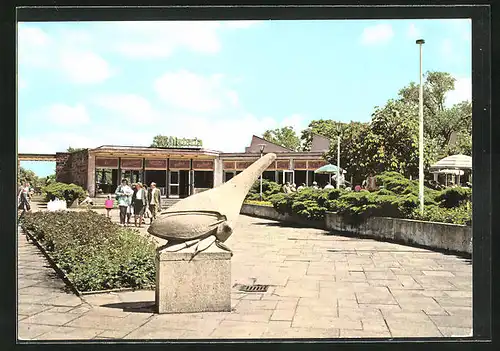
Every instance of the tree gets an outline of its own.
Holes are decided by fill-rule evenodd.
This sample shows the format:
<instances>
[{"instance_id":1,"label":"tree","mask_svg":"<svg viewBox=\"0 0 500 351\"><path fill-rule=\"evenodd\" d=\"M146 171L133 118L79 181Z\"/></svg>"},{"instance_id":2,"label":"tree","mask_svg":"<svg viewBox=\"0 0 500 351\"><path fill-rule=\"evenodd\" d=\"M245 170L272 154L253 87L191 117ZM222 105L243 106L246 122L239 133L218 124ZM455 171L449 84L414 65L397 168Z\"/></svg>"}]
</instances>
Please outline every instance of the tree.
<instances>
[{"instance_id":1,"label":"tree","mask_svg":"<svg viewBox=\"0 0 500 351\"><path fill-rule=\"evenodd\" d=\"M313 134L317 134L329 138L331 141L336 140L338 135L343 133L349 124L344 122L340 122L333 120L326 120L322 119L311 121L307 129L303 130L301 135L302 145L302 151L310 151L313 137Z\"/></svg>"},{"instance_id":2,"label":"tree","mask_svg":"<svg viewBox=\"0 0 500 351\"><path fill-rule=\"evenodd\" d=\"M84 148L74 148L70 146L67 148L67 152L70 153L72 153L84 150Z\"/></svg>"},{"instance_id":3,"label":"tree","mask_svg":"<svg viewBox=\"0 0 500 351\"><path fill-rule=\"evenodd\" d=\"M450 107L446 107L446 97L449 92L455 89L455 78L448 73L442 72L427 72L425 78L423 89L424 121L424 136L426 140L432 139L431 144L435 144L439 149L438 157L444 157L453 153L459 153L470 154L471 145L467 142L471 138L472 128L472 104L468 101L461 102ZM399 100L408 106L418 106L419 100L419 86L413 82L399 91Z\"/></svg>"},{"instance_id":4,"label":"tree","mask_svg":"<svg viewBox=\"0 0 500 351\"><path fill-rule=\"evenodd\" d=\"M39 179L35 173L34 171L26 169L22 167L19 167L18 174L18 183L21 184L26 183L24 182L29 182L31 186L35 187L39 185Z\"/></svg>"},{"instance_id":5,"label":"tree","mask_svg":"<svg viewBox=\"0 0 500 351\"><path fill-rule=\"evenodd\" d=\"M300 140L292 126L285 126L287 127L277 128L273 130L268 130L263 134L263 138L268 141L282 146L290 149L297 152L300 148Z\"/></svg>"}]
</instances>

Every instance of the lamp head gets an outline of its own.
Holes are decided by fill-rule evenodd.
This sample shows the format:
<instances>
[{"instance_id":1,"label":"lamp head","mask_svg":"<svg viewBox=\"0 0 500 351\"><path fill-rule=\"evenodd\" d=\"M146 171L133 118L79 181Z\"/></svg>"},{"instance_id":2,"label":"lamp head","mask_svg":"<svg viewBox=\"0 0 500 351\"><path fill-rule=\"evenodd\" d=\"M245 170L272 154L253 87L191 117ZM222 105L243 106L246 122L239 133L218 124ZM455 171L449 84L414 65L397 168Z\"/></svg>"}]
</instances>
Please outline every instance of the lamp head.
<instances>
[{"instance_id":1,"label":"lamp head","mask_svg":"<svg viewBox=\"0 0 500 351\"><path fill-rule=\"evenodd\" d=\"M416 42L416 44L424 44L425 42L425 40L423 39L417 39Z\"/></svg>"},{"instance_id":2,"label":"lamp head","mask_svg":"<svg viewBox=\"0 0 500 351\"><path fill-rule=\"evenodd\" d=\"M265 148L266 144L259 144L260 150L260 152L263 152Z\"/></svg>"}]
</instances>

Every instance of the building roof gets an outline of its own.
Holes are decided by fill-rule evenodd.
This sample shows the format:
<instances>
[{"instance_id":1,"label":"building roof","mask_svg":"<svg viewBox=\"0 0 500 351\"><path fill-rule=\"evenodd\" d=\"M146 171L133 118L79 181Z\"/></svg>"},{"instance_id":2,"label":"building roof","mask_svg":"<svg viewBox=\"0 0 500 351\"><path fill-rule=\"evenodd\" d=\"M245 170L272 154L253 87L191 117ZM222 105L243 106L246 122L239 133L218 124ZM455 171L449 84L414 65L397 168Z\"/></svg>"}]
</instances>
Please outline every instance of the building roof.
<instances>
[{"instance_id":1,"label":"building roof","mask_svg":"<svg viewBox=\"0 0 500 351\"><path fill-rule=\"evenodd\" d=\"M217 154L221 153L220 151L208 149L205 149L201 147L169 147L161 148L157 147L137 146L131 146L109 145L103 145L98 147L90 150L95 151L103 151L120 150L120 151L124 150L128 150L136 152L145 151L149 151L153 152L158 151L168 152L177 151L192 151L208 153L217 153Z\"/></svg>"},{"instance_id":2,"label":"building roof","mask_svg":"<svg viewBox=\"0 0 500 351\"><path fill-rule=\"evenodd\" d=\"M245 148L245 153L260 153L260 145L263 144L265 145L265 152L281 153L282 152L293 152L293 150L269 141L261 137L254 135L253 134L250 146Z\"/></svg>"}]
</instances>

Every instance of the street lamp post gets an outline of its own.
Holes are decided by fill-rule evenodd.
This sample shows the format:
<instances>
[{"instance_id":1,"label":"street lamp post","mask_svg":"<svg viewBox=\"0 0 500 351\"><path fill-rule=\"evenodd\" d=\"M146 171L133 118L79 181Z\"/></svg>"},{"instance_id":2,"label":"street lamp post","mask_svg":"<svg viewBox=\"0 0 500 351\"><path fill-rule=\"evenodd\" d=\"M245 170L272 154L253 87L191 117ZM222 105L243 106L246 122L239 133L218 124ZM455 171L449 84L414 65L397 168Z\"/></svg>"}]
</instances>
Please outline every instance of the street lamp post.
<instances>
[{"instance_id":1,"label":"street lamp post","mask_svg":"<svg viewBox=\"0 0 500 351\"><path fill-rule=\"evenodd\" d=\"M262 174L261 172L260 179L260 201L264 200L263 199L262 194ZM259 144L260 150L260 157L262 158L265 146L267 146L264 144Z\"/></svg>"},{"instance_id":2,"label":"street lamp post","mask_svg":"<svg viewBox=\"0 0 500 351\"><path fill-rule=\"evenodd\" d=\"M336 188L339 189L340 187L340 133L338 137L337 154L337 181Z\"/></svg>"},{"instance_id":3,"label":"street lamp post","mask_svg":"<svg viewBox=\"0 0 500 351\"><path fill-rule=\"evenodd\" d=\"M424 39L419 39L415 41L419 46L420 55L419 56L419 76L420 80L419 93L419 193L420 211L422 215L424 211L424 140L423 109L423 95L422 72L422 47L425 42Z\"/></svg>"}]
</instances>

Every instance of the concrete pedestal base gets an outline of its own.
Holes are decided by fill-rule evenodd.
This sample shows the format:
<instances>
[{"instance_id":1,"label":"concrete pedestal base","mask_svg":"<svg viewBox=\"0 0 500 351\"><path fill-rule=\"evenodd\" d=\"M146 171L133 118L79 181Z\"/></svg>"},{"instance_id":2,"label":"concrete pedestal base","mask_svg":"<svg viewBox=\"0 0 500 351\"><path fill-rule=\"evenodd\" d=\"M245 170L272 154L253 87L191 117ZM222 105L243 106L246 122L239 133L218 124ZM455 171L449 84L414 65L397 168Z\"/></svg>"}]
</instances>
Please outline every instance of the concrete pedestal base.
<instances>
[{"instance_id":1,"label":"concrete pedestal base","mask_svg":"<svg viewBox=\"0 0 500 351\"><path fill-rule=\"evenodd\" d=\"M226 312L231 311L231 253L220 249L215 244L208 249L198 254L189 262L193 250L178 252L169 252L161 251L157 253L156 260L157 271L156 276L156 307L158 313Z\"/></svg>"}]
</instances>

